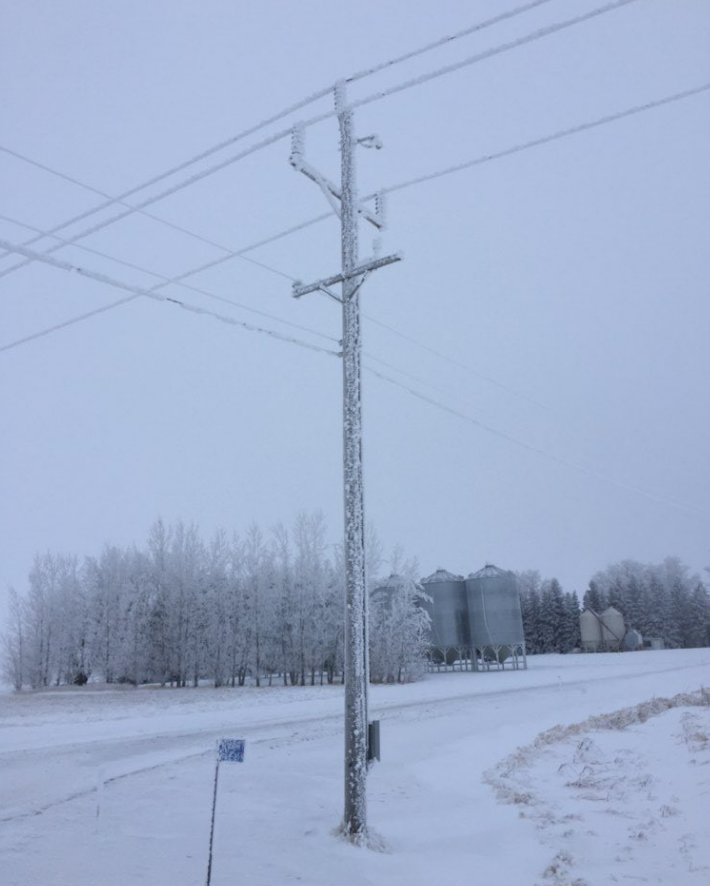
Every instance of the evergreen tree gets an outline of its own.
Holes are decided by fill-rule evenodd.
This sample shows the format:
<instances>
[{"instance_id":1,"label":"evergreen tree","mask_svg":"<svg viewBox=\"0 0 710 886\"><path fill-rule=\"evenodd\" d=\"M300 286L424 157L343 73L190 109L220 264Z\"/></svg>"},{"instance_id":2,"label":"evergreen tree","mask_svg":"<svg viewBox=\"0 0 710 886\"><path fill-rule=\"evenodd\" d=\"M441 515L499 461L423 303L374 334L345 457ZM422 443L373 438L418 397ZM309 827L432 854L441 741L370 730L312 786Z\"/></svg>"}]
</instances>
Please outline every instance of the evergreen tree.
<instances>
[{"instance_id":1,"label":"evergreen tree","mask_svg":"<svg viewBox=\"0 0 710 886\"><path fill-rule=\"evenodd\" d=\"M700 647L710 645L710 598L706 589L702 583L698 582L690 596L688 610L688 632L685 639L687 647Z\"/></svg>"},{"instance_id":2,"label":"evergreen tree","mask_svg":"<svg viewBox=\"0 0 710 886\"><path fill-rule=\"evenodd\" d=\"M578 598L576 592L563 594L564 616L560 639L560 652L570 652L581 645L580 626L580 607Z\"/></svg>"},{"instance_id":3,"label":"evergreen tree","mask_svg":"<svg viewBox=\"0 0 710 886\"><path fill-rule=\"evenodd\" d=\"M544 652L562 652L565 641L565 608L562 589L558 580L554 578L543 583L543 588L541 597L540 616L542 646Z\"/></svg>"},{"instance_id":4,"label":"evergreen tree","mask_svg":"<svg viewBox=\"0 0 710 886\"><path fill-rule=\"evenodd\" d=\"M598 614L602 612L607 606L607 602L605 596L599 587L598 582L593 579L589 583L588 588L583 597L583 605L585 609L587 608L592 610Z\"/></svg>"}]
</instances>

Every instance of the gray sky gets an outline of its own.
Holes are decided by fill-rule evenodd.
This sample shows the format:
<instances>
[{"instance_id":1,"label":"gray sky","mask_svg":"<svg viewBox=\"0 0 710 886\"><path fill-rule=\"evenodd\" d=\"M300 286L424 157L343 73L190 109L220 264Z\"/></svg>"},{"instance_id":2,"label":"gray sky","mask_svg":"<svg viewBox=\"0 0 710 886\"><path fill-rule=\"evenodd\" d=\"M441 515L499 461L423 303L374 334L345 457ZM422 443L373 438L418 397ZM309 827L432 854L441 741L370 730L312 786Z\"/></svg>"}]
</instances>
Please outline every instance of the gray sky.
<instances>
[{"instance_id":1,"label":"gray sky","mask_svg":"<svg viewBox=\"0 0 710 886\"><path fill-rule=\"evenodd\" d=\"M512 569L536 568L581 593L593 572L618 559L658 560L675 553L698 571L710 563L709 346L710 92L391 194L383 250L404 252L404 262L373 274L363 289L365 363L460 415L455 415L367 372L364 377L366 507L388 549L399 541L428 574L437 566L468 573L488 560ZM11 583L23 591L33 554L40 549L93 555L105 543L142 543L153 519L196 521L204 533L291 520L299 509L324 509L334 543L342 534L340 360L141 297L130 303L0 353L0 596ZM235 2L43 0L6 3L0 33L1 145L114 197L342 78L517 5L515 0L412 2ZM705 0L637 0L620 9L358 109L357 134L379 133L386 149L359 153L360 190L364 194L709 82L710 6ZM339 270L339 229L335 217L248 254L284 275L236 258L189 279L189 284L281 319L264 317L171 284L164 294L328 349L335 344L280 322L296 323L338 339L339 307L322 295L292 300L288 276L308 281ZM329 210L319 188L290 167L287 138L149 207L147 211L234 251ZM0 347L127 295L117 289L36 262L0 279ZM225 252L135 213L82 241L82 245L172 278ZM0 151L0 215L45 231L103 202L97 195ZM349 94L355 100L599 6L603 0L558 0L353 84ZM330 96L128 200L134 204L298 121L333 108ZM83 250L77 244L54 253L57 258L146 288L161 279ZM338 126L331 118L307 131L308 158L330 177L338 178ZM34 232L0 219L0 237L19 244ZM121 209L113 207L60 232L66 239ZM362 227L361 255L370 255L372 235Z\"/></svg>"}]
</instances>

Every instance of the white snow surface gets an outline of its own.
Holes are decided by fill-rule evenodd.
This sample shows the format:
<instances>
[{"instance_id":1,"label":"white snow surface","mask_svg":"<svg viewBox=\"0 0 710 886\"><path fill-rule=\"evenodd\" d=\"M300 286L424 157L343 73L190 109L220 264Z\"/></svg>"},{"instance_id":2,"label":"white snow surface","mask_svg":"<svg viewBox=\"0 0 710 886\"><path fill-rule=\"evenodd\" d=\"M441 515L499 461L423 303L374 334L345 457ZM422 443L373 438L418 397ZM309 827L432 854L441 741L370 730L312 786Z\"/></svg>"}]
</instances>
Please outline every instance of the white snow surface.
<instances>
[{"instance_id":1,"label":"white snow surface","mask_svg":"<svg viewBox=\"0 0 710 886\"><path fill-rule=\"evenodd\" d=\"M589 886L633 882L693 886L710 883L710 707L702 704L701 687L710 687L710 649L638 653L531 657L528 671L437 674L415 685L371 687L369 716L382 720L382 758L367 778L369 826L383 843L383 852L353 846L333 834L343 813L342 687L186 689L88 687L0 696L0 881L3 886L78 884L176 886L205 883L215 760L214 741L221 736L246 738L245 763L221 765L215 830L212 884L343 886L431 884L442 879L536 886Z\"/></svg>"}]
</instances>

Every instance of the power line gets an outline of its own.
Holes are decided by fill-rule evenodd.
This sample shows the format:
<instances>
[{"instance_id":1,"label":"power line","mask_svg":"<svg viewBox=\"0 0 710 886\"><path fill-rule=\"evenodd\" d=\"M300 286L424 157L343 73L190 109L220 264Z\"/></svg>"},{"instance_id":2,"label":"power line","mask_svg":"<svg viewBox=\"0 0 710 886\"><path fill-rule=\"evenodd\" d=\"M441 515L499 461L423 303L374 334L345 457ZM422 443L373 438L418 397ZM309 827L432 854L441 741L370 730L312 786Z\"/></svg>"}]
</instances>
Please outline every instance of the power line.
<instances>
[{"instance_id":1,"label":"power line","mask_svg":"<svg viewBox=\"0 0 710 886\"><path fill-rule=\"evenodd\" d=\"M168 277L137 264L118 258L99 250L83 245L76 245L77 248L140 272L159 278L162 282L150 288L149 292L155 292L170 285L177 285L194 292L297 329L338 344L339 340L312 328L296 323L217 294L203 288L183 282L187 279L214 265L215 262L193 268L175 277ZM50 236L47 232L12 217L0 214L0 219L36 232L42 237ZM83 319L88 316L93 316L95 312L90 312L38 333L34 337L39 337ZM50 235L63 242L57 234ZM125 303L122 299L115 306ZM288 276L290 280L295 279Z\"/></svg>"},{"instance_id":2,"label":"power line","mask_svg":"<svg viewBox=\"0 0 710 886\"><path fill-rule=\"evenodd\" d=\"M619 488L638 494L655 501L669 506L696 514L705 515L705 511L697 507L652 493L638 486L620 481L602 473L590 469L520 440L494 428L470 416L444 404L366 365L366 370L380 379L401 389L432 406L474 425L484 431L521 448L578 472L613 485Z\"/></svg>"},{"instance_id":3,"label":"power line","mask_svg":"<svg viewBox=\"0 0 710 886\"><path fill-rule=\"evenodd\" d=\"M423 46L394 58L353 74L344 79L346 83L352 83L419 56L428 52L439 48L466 36L479 32L492 26L498 24L553 1L554 0L533 0L533 1L502 13L461 30L451 35L440 38Z\"/></svg>"},{"instance_id":4,"label":"power line","mask_svg":"<svg viewBox=\"0 0 710 886\"><path fill-rule=\"evenodd\" d=\"M430 173L380 189L377 193L390 194L458 172L531 149L629 117L701 94L710 90L710 81L701 85L654 100L580 124L494 152ZM372 199L377 195L373 193L362 199Z\"/></svg>"},{"instance_id":5,"label":"power line","mask_svg":"<svg viewBox=\"0 0 710 886\"><path fill-rule=\"evenodd\" d=\"M699 86L622 110L617 112L494 152L430 173L383 188L379 193L391 194L402 190L538 147L614 122L694 96L710 90L710 82ZM269 237L235 251L216 243L211 243L224 251L225 255L210 261L190 271L189 275L213 268L235 257L246 258L246 253L276 241L331 217L332 213L328 212L305 221ZM404 339L508 392L535 402L530 398L428 346L408 337L399 331L363 313L365 319L382 327ZM293 282L295 278L261 262L254 262L266 269ZM55 235L52 230L40 234L35 240ZM73 245L74 241L59 238L62 245ZM371 194L362 199L373 199L376 194ZM5 217L9 220L27 227L32 227ZM180 278L173 278L170 282L180 282ZM256 310L234 303L248 310Z\"/></svg>"},{"instance_id":6,"label":"power line","mask_svg":"<svg viewBox=\"0 0 710 886\"><path fill-rule=\"evenodd\" d=\"M460 163L450 167L389 186L383 189L385 193L392 193L531 149L628 117L697 95L710 89L710 82L696 87L638 105L522 143ZM418 347L516 396L522 397L544 408L543 404L454 359L384 323L369 315L363 314L364 318ZM235 251L234 255L239 255L269 244L332 217L332 213L328 212L317 216ZM62 324L40 331L26 340L32 340L94 315L91 311L88 315L78 315ZM221 256L186 273L183 277L203 271L229 260L230 256ZM181 278L171 278L170 283L181 283ZM252 308L246 308L257 313L265 313ZM372 194L363 199L372 199L376 194ZM50 231L44 232L42 236L50 236ZM7 347L23 343L24 339ZM114 305L124 304L124 299ZM243 308L239 303L232 303Z\"/></svg>"},{"instance_id":7,"label":"power line","mask_svg":"<svg viewBox=\"0 0 710 886\"><path fill-rule=\"evenodd\" d=\"M437 384L401 368L378 357L370 352L363 351L363 357L397 373L413 381L430 388L469 406L475 408L472 403L467 401L455 393L443 386Z\"/></svg>"},{"instance_id":8,"label":"power line","mask_svg":"<svg viewBox=\"0 0 710 886\"><path fill-rule=\"evenodd\" d=\"M306 349L339 357L339 352L303 341L266 328L256 326L162 294L130 284L99 272L89 270L35 251L21 245L0 238L0 247L7 250L71 273L129 292L135 297L140 296L159 301L172 303L189 312L209 316L224 323L251 331L261 333L282 341L298 345ZM24 342L18 342L3 346L0 350L7 350ZM107 310L131 299L126 299L104 308ZM76 321L66 321L60 328L65 327ZM47 332L35 334L32 338L36 338Z\"/></svg>"},{"instance_id":9,"label":"power line","mask_svg":"<svg viewBox=\"0 0 710 886\"><path fill-rule=\"evenodd\" d=\"M463 370L510 394L523 399L543 409L550 408L527 395L508 386L485 374L480 372L461 362L403 333L394 327L382 322L367 314L363 314L363 317L373 324L381 327L402 339Z\"/></svg>"},{"instance_id":10,"label":"power line","mask_svg":"<svg viewBox=\"0 0 710 886\"><path fill-rule=\"evenodd\" d=\"M287 275L275 268L246 255L250 248L240 252L236 252L222 244L166 219L144 210L136 210L140 215L178 232L225 252L227 258L236 257L290 280ZM59 170L37 161L19 152L0 145L0 151L19 159L44 171L90 192L95 193L113 200L109 194ZM58 232L65 226L58 226L45 233L40 231L38 235L23 243L24 246L29 246L47 237L53 237L69 246L69 241L65 238L57 237ZM116 203L133 210L134 206L116 198ZM0 258L11 254L6 252Z\"/></svg>"},{"instance_id":11,"label":"power line","mask_svg":"<svg viewBox=\"0 0 710 886\"><path fill-rule=\"evenodd\" d=\"M526 35L476 54L453 64L442 67L399 84L354 101L350 105L352 109L363 106L438 78L541 39L634 3L640 0L613 0L615 1L593 9L583 14L538 29Z\"/></svg>"},{"instance_id":12,"label":"power line","mask_svg":"<svg viewBox=\"0 0 710 886\"><path fill-rule=\"evenodd\" d=\"M341 356L339 352L317 346L292 337L285 336L273 330L261 328L209 310L132 285L100 273L76 266L58 259L37 253L22 246L0 238L0 247L26 256L58 268L130 292L130 296L59 325L52 329L64 328L72 323L103 312L140 297L145 297L174 304L192 313L206 315L230 325L259 333L324 354L337 357ZM664 498L634 485L625 483L575 463L513 437L444 404L366 365L367 371L384 381L404 390L416 398L472 424L487 432L517 446L579 472L667 505L695 513L704 514L702 510L684 503ZM49 333L44 331L0 347L0 353Z\"/></svg>"},{"instance_id":13,"label":"power line","mask_svg":"<svg viewBox=\"0 0 710 886\"><path fill-rule=\"evenodd\" d=\"M127 198L154 185L226 148L287 117L331 93L332 85L317 91L277 113L229 138L218 143L160 174L114 197L107 193L81 182L69 175L57 171L12 149L0 145L0 150L14 157L106 198L107 202L77 215L55 227L51 233L55 233L115 204L127 206L124 202ZM435 49L546 4L552 0L533 0L533 1L468 27L452 35L444 37L404 54L353 74L346 78L348 82L355 82ZM141 210L136 210L149 217L187 233L192 233ZM30 246L41 238L34 238L22 245Z\"/></svg>"},{"instance_id":14,"label":"power line","mask_svg":"<svg viewBox=\"0 0 710 886\"><path fill-rule=\"evenodd\" d=\"M61 323L49 327L16 340L4 345L0 345L0 352L8 351L25 344L71 326L75 324L108 311L135 300L141 296L134 294L85 313L73 317Z\"/></svg>"},{"instance_id":15,"label":"power line","mask_svg":"<svg viewBox=\"0 0 710 886\"><path fill-rule=\"evenodd\" d=\"M145 199L141 202L93 225L47 250L41 254L48 255L68 245L72 245L87 237L152 205L196 183L210 175L275 143L289 135L292 130L288 129L269 137L234 155L218 163L175 184L153 196ZM36 259L25 258L24 260L0 271L1 278L14 271L26 266ZM52 234L66 226L66 224L48 231Z\"/></svg>"},{"instance_id":16,"label":"power line","mask_svg":"<svg viewBox=\"0 0 710 886\"><path fill-rule=\"evenodd\" d=\"M62 223L51 230L52 235L115 204L123 206L192 236L196 236L191 232L166 220L124 202L129 197L158 183L290 115L331 93L333 86L328 86L295 103L263 121L197 154L180 164L114 197L107 193L86 184L69 175L57 171L12 149L0 146L1 151L85 189L104 197L107 201ZM444 45L545 4L551 0L537 0L469 27L451 35L370 68L351 75L348 80L354 82ZM22 245L29 246L41 239L36 237ZM22 262L12 268L7 269L7 273L22 266ZM109 222L117 221L126 216L119 215ZM205 239L218 248L222 247Z\"/></svg>"},{"instance_id":17,"label":"power line","mask_svg":"<svg viewBox=\"0 0 710 886\"><path fill-rule=\"evenodd\" d=\"M162 173L147 180L121 193L115 197L107 196L107 201L73 217L52 229L52 233L62 230L118 203L122 203L126 199L178 173L224 149L254 134L264 128L296 112L311 103L331 93L332 87L328 87L305 98L293 104L280 112L201 152ZM22 156L6 148L6 153L12 153L16 156ZM43 166L35 161L29 161L38 166ZM31 245L34 240L23 245ZM70 177L61 175L70 181Z\"/></svg>"},{"instance_id":18,"label":"power line","mask_svg":"<svg viewBox=\"0 0 710 886\"><path fill-rule=\"evenodd\" d=\"M639 0L615 0L586 13L537 30L527 35L465 59L453 65L446 66L351 103L349 108L354 108L380 100L388 96L405 90L522 46L633 3ZM82 231L66 242L72 244L105 228L110 225L178 192L223 169L291 135L292 127L280 131L225 159L175 184L153 196ZM304 129L333 117L337 114L335 109L307 119L299 124ZM0 271L0 278L30 263L30 258ZM64 247L60 243L43 254L49 254ZM81 217L93 214L93 209ZM117 201L111 200L108 206ZM68 226L69 221L60 227Z\"/></svg>"}]
</instances>

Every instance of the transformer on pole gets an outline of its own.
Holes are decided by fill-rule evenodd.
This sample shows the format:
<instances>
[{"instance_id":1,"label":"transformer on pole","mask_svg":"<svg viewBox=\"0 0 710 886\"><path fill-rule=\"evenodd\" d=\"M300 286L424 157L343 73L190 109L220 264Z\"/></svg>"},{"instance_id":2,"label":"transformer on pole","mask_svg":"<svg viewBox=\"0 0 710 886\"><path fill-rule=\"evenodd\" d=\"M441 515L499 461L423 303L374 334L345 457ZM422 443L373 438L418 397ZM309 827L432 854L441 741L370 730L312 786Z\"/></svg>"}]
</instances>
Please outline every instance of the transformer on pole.
<instances>
[{"instance_id":1,"label":"transformer on pole","mask_svg":"<svg viewBox=\"0 0 710 886\"><path fill-rule=\"evenodd\" d=\"M297 298L314 291L321 291L342 304L343 416L344 541L345 579L345 639L344 662L345 702L345 798L342 828L344 835L359 840L365 839L367 830L366 779L368 760L368 721L367 698L369 675L367 623L368 604L365 563L365 529L362 454L360 289L367 276L375 269L400 260L402 256L394 255L360 262L358 228L361 217L380 230L385 226L382 201L378 200L374 211L358 201L355 150L357 145L379 148L381 144L375 135L357 140L354 133L353 112L347 104L345 84L341 82L335 86L335 101L340 131L341 175L340 187L329 181L307 162L304 156L304 133L301 127L294 127L290 163L319 186L341 222L341 273L307 285L294 283L293 294ZM327 287L341 282L341 297Z\"/></svg>"}]
</instances>

